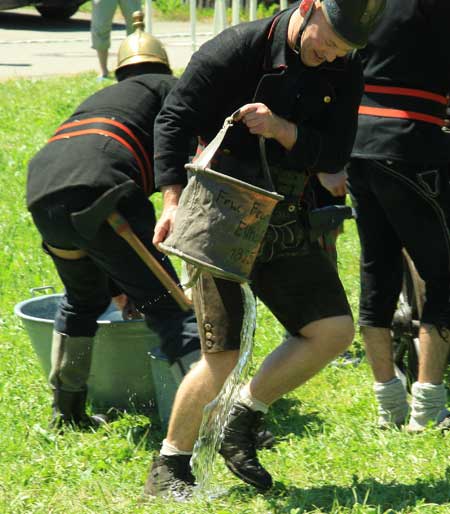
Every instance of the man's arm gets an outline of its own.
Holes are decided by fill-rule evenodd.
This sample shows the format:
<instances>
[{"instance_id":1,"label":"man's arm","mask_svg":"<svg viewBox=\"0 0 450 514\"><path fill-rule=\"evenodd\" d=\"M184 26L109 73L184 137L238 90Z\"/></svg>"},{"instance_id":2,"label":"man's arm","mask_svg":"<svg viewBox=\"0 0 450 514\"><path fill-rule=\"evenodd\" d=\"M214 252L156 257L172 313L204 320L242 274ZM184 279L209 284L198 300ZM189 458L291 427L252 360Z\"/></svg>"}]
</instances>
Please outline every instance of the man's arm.
<instances>
[{"instance_id":1,"label":"man's arm","mask_svg":"<svg viewBox=\"0 0 450 514\"><path fill-rule=\"evenodd\" d=\"M450 85L450 66L449 35L450 13L450 2L447 0L419 0L418 4L418 8L422 15L429 20L429 25L433 34L433 38L436 42L436 50L440 56L443 69L446 70L449 83Z\"/></svg>"},{"instance_id":2,"label":"man's arm","mask_svg":"<svg viewBox=\"0 0 450 514\"><path fill-rule=\"evenodd\" d=\"M265 104L259 103L247 104L240 108L240 112L236 120L244 123L252 134L259 135L276 140L288 151L292 149L297 140L298 134L297 129L297 125L273 113ZM321 172L317 173L318 178L322 186L326 188L333 196L343 196L347 193L346 182L347 176L345 171L341 171L334 174Z\"/></svg>"},{"instance_id":3,"label":"man's arm","mask_svg":"<svg viewBox=\"0 0 450 514\"><path fill-rule=\"evenodd\" d=\"M154 131L154 167L156 188L174 184L186 184L186 172L183 166L189 161L192 138L220 130L224 120L234 109L229 110L227 102L239 91L239 79L247 62L240 55L239 38L231 27L203 45L192 57L185 71L166 99L164 105L156 119Z\"/></svg>"},{"instance_id":4,"label":"man's arm","mask_svg":"<svg viewBox=\"0 0 450 514\"><path fill-rule=\"evenodd\" d=\"M172 230L178 205L179 200L183 187L180 183L175 185L163 186L161 190L163 198L163 210L154 230L153 244L157 246L166 239Z\"/></svg>"},{"instance_id":5,"label":"man's arm","mask_svg":"<svg viewBox=\"0 0 450 514\"><path fill-rule=\"evenodd\" d=\"M317 173L317 177L323 187L328 190L330 194L336 197L341 196L345 196L347 192L347 188L346 184L347 178L347 174L345 170L333 174L321 172Z\"/></svg>"},{"instance_id":6,"label":"man's arm","mask_svg":"<svg viewBox=\"0 0 450 514\"><path fill-rule=\"evenodd\" d=\"M251 134L263 136L268 139L275 139L279 143L287 150L291 150L297 140L297 125L275 114L263 103L254 103L245 105L239 109L239 115L235 121L242 121L248 128Z\"/></svg>"}]
</instances>

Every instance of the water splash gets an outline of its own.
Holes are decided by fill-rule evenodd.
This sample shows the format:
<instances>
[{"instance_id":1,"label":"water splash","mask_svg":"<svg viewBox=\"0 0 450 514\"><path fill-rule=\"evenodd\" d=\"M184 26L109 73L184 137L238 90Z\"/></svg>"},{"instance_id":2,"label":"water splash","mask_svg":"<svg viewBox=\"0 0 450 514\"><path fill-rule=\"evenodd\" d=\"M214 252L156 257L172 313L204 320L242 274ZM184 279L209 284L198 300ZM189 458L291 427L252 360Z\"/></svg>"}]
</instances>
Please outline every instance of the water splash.
<instances>
[{"instance_id":1,"label":"water splash","mask_svg":"<svg viewBox=\"0 0 450 514\"><path fill-rule=\"evenodd\" d=\"M171 294L169 290L166 290L165 292L158 296L153 297L155 298L147 299L146 301L142 303L137 306L139 310L143 311L146 307L150 307L160 301L170 296L170 294ZM182 289L182 284L183 283L180 282L176 283L177 287L181 287Z\"/></svg>"},{"instance_id":2,"label":"water splash","mask_svg":"<svg viewBox=\"0 0 450 514\"><path fill-rule=\"evenodd\" d=\"M256 322L256 302L249 285L245 283L241 287L244 303L244 316L241 334L241 346L239 359L235 367L228 377L218 396L205 407L198 439L195 445L191 461L191 466L198 485L195 491L195 495L207 498L212 498L221 495L224 491L213 485L211 481L213 474L214 463L223 438L223 429L228 420L232 405L236 400L243 384L247 381L250 368Z\"/></svg>"}]
</instances>

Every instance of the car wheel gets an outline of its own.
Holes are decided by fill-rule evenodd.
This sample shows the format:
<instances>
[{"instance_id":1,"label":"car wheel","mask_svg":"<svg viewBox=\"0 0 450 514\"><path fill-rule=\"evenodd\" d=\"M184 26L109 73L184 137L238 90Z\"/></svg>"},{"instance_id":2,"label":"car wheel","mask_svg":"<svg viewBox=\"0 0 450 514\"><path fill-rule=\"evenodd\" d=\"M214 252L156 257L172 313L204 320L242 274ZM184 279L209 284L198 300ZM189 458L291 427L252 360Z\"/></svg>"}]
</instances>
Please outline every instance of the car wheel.
<instances>
[{"instance_id":1,"label":"car wheel","mask_svg":"<svg viewBox=\"0 0 450 514\"><path fill-rule=\"evenodd\" d=\"M45 18L56 20L64 20L69 19L72 15L76 13L78 9L78 4L72 4L62 7L37 6L35 7L41 15Z\"/></svg>"}]
</instances>

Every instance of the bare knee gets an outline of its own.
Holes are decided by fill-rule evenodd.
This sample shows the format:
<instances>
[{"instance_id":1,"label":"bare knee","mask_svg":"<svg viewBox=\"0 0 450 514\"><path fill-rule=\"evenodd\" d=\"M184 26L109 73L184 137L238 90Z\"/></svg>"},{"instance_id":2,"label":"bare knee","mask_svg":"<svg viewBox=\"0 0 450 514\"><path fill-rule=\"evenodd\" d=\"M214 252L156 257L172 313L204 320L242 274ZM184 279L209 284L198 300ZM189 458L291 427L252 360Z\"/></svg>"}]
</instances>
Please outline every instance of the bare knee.
<instances>
[{"instance_id":1,"label":"bare knee","mask_svg":"<svg viewBox=\"0 0 450 514\"><path fill-rule=\"evenodd\" d=\"M203 354L200 362L202 366L209 370L210 372L219 376L228 376L235 366L238 360L239 356L239 350L231 350L229 351L218 352L212 353L205 353Z\"/></svg>"},{"instance_id":2,"label":"bare knee","mask_svg":"<svg viewBox=\"0 0 450 514\"><path fill-rule=\"evenodd\" d=\"M337 352L342 352L352 343L355 333L354 324L352 318L349 316L337 316L318 320L307 325L301 330L301 336L307 340L310 339L320 339L323 343L334 347Z\"/></svg>"}]
</instances>

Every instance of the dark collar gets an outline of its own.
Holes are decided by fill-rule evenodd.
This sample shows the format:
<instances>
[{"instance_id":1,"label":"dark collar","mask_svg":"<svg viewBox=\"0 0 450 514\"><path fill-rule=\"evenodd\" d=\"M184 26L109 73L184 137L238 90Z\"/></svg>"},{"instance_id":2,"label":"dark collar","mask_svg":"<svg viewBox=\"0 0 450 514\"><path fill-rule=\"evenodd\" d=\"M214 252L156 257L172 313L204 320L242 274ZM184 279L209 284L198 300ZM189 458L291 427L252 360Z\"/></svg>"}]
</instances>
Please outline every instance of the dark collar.
<instances>
[{"instance_id":1,"label":"dark collar","mask_svg":"<svg viewBox=\"0 0 450 514\"><path fill-rule=\"evenodd\" d=\"M297 7L293 8L290 8L283 11L273 19L268 36L268 46L265 58L264 67L266 71L275 70L282 70L287 68L287 52L292 51L289 47L287 40L287 34L290 18L295 11Z\"/></svg>"}]
</instances>

